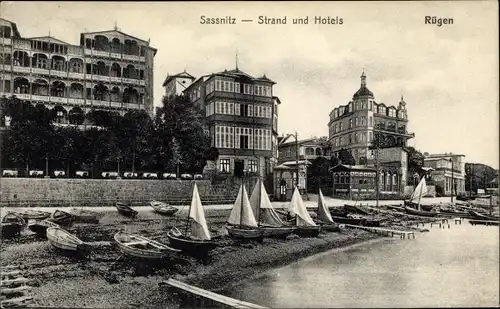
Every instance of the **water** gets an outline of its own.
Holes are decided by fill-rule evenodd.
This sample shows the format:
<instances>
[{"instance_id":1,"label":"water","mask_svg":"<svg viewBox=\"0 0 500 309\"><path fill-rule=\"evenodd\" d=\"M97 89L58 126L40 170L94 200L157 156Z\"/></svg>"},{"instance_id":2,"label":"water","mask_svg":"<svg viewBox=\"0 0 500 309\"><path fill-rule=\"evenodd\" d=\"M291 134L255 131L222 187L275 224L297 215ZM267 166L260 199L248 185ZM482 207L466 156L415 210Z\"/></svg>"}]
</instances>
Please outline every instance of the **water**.
<instances>
[{"instance_id":1,"label":"water","mask_svg":"<svg viewBox=\"0 0 500 309\"><path fill-rule=\"evenodd\" d=\"M367 308L372 307L448 307L499 306L499 228L495 226L472 226L467 222L457 225L450 221L450 228L441 229L436 226L432 228L426 223L430 233L416 233L416 239L409 239L390 238L363 244L340 250L335 250L316 255L287 266L273 270L234 288L228 296L265 306L285 308L326 307Z\"/></svg>"}]
</instances>

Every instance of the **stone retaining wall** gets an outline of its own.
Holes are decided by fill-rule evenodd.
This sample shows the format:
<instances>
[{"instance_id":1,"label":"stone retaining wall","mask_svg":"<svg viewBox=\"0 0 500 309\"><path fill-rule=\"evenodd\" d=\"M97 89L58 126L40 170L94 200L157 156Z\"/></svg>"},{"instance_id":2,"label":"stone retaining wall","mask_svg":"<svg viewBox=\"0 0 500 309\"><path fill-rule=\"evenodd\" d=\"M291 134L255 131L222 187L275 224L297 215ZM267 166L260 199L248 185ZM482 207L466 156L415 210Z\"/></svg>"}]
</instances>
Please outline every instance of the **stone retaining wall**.
<instances>
[{"instance_id":1,"label":"stone retaining wall","mask_svg":"<svg viewBox=\"0 0 500 309\"><path fill-rule=\"evenodd\" d=\"M1 178L0 183L0 205L18 205L32 202L62 205L70 204L77 205L113 205L117 200L139 204L153 200L183 203L188 203L191 199L194 181L168 180L124 180L80 179L45 179L23 178ZM209 180L196 181L202 201L214 203L227 200L235 200L238 189L234 186L226 185L212 186Z\"/></svg>"}]
</instances>

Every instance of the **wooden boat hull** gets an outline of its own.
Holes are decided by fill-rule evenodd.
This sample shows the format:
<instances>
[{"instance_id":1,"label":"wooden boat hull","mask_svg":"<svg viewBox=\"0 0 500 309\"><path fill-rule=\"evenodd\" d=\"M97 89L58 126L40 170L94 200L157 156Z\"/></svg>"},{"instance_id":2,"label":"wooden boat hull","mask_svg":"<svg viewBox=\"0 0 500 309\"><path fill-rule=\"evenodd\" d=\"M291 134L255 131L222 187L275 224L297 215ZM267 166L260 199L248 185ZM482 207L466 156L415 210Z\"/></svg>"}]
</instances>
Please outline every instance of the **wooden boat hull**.
<instances>
[{"instance_id":1,"label":"wooden boat hull","mask_svg":"<svg viewBox=\"0 0 500 309\"><path fill-rule=\"evenodd\" d=\"M432 212L415 210L415 209L409 207L405 207L406 214L407 213L411 215L421 216L428 217L435 217L439 214L438 213Z\"/></svg>"},{"instance_id":2,"label":"wooden boat hull","mask_svg":"<svg viewBox=\"0 0 500 309\"><path fill-rule=\"evenodd\" d=\"M36 233L39 237L46 238L46 232L49 227L57 227L59 226L55 223L45 220L41 221L37 221L28 225L28 227L32 232Z\"/></svg>"},{"instance_id":3,"label":"wooden boat hull","mask_svg":"<svg viewBox=\"0 0 500 309\"><path fill-rule=\"evenodd\" d=\"M403 207L396 206L390 205L386 205L386 208L392 210L400 211L401 212L405 212L405 208Z\"/></svg>"},{"instance_id":4,"label":"wooden boat hull","mask_svg":"<svg viewBox=\"0 0 500 309\"><path fill-rule=\"evenodd\" d=\"M55 223L60 226L65 227L70 227L73 223L74 219L73 215L63 211L56 210L51 216L51 217L46 219L47 221Z\"/></svg>"},{"instance_id":5,"label":"wooden boat hull","mask_svg":"<svg viewBox=\"0 0 500 309\"><path fill-rule=\"evenodd\" d=\"M333 221L337 223L347 224L356 225L362 225L366 220L363 218L356 218L342 217L332 216Z\"/></svg>"},{"instance_id":6,"label":"wooden boat hull","mask_svg":"<svg viewBox=\"0 0 500 309\"><path fill-rule=\"evenodd\" d=\"M43 220L48 218L52 215L51 214L50 212L39 211L27 210L28 211L14 212L18 215L27 221L30 220Z\"/></svg>"},{"instance_id":7,"label":"wooden boat hull","mask_svg":"<svg viewBox=\"0 0 500 309\"><path fill-rule=\"evenodd\" d=\"M344 209L345 209L349 212L366 215L367 215L371 214L367 211L356 205L350 205L344 204Z\"/></svg>"},{"instance_id":8,"label":"wooden boat hull","mask_svg":"<svg viewBox=\"0 0 500 309\"><path fill-rule=\"evenodd\" d=\"M321 228L320 224L316 226L296 226L295 229L294 233L299 236L302 237L316 237L320 234Z\"/></svg>"},{"instance_id":9,"label":"wooden boat hull","mask_svg":"<svg viewBox=\"0 0 500 309\"><path fill-rule=\"evenodd\" d=\"M335 232L339 232L341 230L338 224L332 223L320 223L321 227L321 231Z\"/></svg>"},{"instance_id":10,"label":"wooden boat hull","mask_svg":"<svg viewBox=\"0 0 500 309\"><path fill-rule=\"evenodd\" d=\"M77 209L72 211L72 214L74 218L74 222L85 223L98 223L101 217L101 214L97 212Z\"/></svg>"},{"instance_id":11,"label":"wooden boat hull","mask_svg":"<svg viewBox=\"0 0 500 309\"><path fill-rule=\"evenodd\" d=\"M1 234L2 238L12 238L18 236L20 236L21 231L24 225L18 222L2 222L1 225Z\"/></svg>"},{"instance_id":12,"label":"wooden boat hull","mask_svg":"<svg viewBox=\"0 0 500 309\"><path fill-rule=\"evenodd\" d=\"M380 227L380 224L381 220L375 219L365 219L365 223L364 221L362 225L368 227Z\"/></svg>"},{"instance_id":13,"label":"wooden boat hull","mask_svg":"<svg viewBox=\"0 0 500 309\"><path fill-rule=\"evenodd\" d=\"M138 212L135 210L125 205L121 204L117 204L116 206L118 213L126 217L132 218L133 219L137 216Z\"/></svg>"},{"instance_id":14,"label":"wooden boat hull","mask_svg":"<svg viewBox=\"0 0 500 309\"><path fill-rule=\"evenodd\" d=\"M61 250L66 251L84 253L88 253L90 250L90 246L79 239L75 236L64 230L60 228L55 227L51 227L47 229L46 236L50 244L54 247Z\"/></svg>"},{"instance_id":15,"label":"wooden boat hull","mask_svg":"<svg viewBox=\"0 0 500 309\"><path fill-rule=\"evenodd\" d=\"M159 202L150 202L150 206L153 208L154 212L155 212L161 215L168 216L172 216L179 211L179 209L175 207L169 205L165 203Z\"/></svg>"},{"instance_id":16,"label":"wooden boat hull","mask_svg":"<svg viewBox=\"0 0 500 309\"><path fill-rule=\"evenodd\" d=\"M494 216L484 215L474 211L470 211L468 212L474 219L481 220L498 221L499 219L499 218Z\"/></svg>"},{"instance_id":17,"label":"wooden boat hull","mask_svg":"<svg viewBox=\"0 0 500 309\"><path fill-rule=\"evenodd\" d=\"M259 228L249 228L243 227L241 228L237 226L226 226L229 236L236 239L247 239L262 240L263 236L263 230Z\"/></svg>"},{"instance_id":18,"label":"wooden boat hull","mask_svg":"<svg viewBox=\"0 0 500 309\"><path fill-rule=\"evenodd\" d=\"M411 208L418 209L418 204L413 202L408 201L404 201L404 205ZM421 203L420 208L424 211L431 211L434 207L431 205L422 205Z\"/></svg>"},{"instance_id":19,"label":"wooden boat hull","mask_svg":"<svg viewBox=\"0 0 500 309\"><path fill-rule=\"evenodd\" d=\"M155 244L156 246L162 248L160 249L157 248L153 249L139 248L130 246L123 242L123 235L127 233L121 233L119 232L115 234L114 239L117 245L119 250L124 254L130 257L142 259L153 260L161 260L166 258L181 251L181 250L176 249L144 237L137 235L131 235L140 240L142 239L145 243L139 244L145 246L149 243Z\"/></svg>"},{"instance_id":20,"label":"wooden boat hull","mask_svg":"<svg viewBox=\"0 0 500 309\"><path fill-rule=\"evenodd\" d=\"M167 234L171 248L172 247L180 250L184 253L198 257L204 258L214 249L219 245L215 242L210 240L199 240L188 238L183 235L178 236L174 235L170 230Z\"/></svg>"},{"instance_id":21,"label":"wooden boat hull","mask_svg":"<svg viewBox=\"0 0 500 309\"><path fill-rule=\"evenodd\" d=\"M286 237L294 232L296 228L294 227L274 227L260 226L260 228L262 232L263 237L272 238L274 237L279 238L286 238Z\"/></svg>"},{"instance_id":22,"label":"wooden boat hull","mask_svg":"<svg viewBox=\"0 0 500 309\"><path fill-rule=\"evenodd\" d=\"M486 225L499 226L499 221L497 220L469 220L469 223L472 225Z\"/></svg>"}]
</instances>

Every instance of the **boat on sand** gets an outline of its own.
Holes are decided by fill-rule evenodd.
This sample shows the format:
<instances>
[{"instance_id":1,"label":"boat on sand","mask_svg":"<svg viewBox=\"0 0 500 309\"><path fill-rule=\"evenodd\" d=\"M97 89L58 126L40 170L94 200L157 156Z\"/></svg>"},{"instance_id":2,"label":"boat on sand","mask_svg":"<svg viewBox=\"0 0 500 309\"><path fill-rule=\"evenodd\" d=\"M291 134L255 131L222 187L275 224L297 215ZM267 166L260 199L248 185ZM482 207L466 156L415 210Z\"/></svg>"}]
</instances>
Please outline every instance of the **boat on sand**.
<instances>
[{"instance_id":1,"label":"boat on sand","mask_svg":"<svg viewBox=\"0 0 500 309\"><path fill-rule=\"evenodd\" d=\"M58 224L60 226L67 227L71 226L74 221L74 216L69 213L60 210L56 210L50 217L45 220Z\"/></svg>"},{"instance_id":2,"label":"boat on sand","mask_svg":"<svg viewBox=\"0 0 500 309\"><path fill-rule=\"evenodd\" d=\"M173 216L179 209L166 203L158 201L152 201L151 200L150 205L156 213L166 216Z\"/></svg>"},{"instance_id":3,"label":"boat on sand","mask_svg":"<svg viewBox=\"0 0 500 309\"><path fill-rule=\"evenodd\" d=\"M117 202L116 205L116 206L118 213L126 217L132 218L133 219L137 216L138 212L130 207L121 202Z\"/></svg>"},{"instance_id":4,"label":"boat on sand","mask_svg":"<svg viewBox=\"0 0 500 309\"><path fill-rule=\"evenodd\" d=\"M317 221L316 223L320 225L322 230L327 231L333 231L337 232L341 230L340 229L339 224L335 223L333 220L330 212L326 206L323 195L321 189L319 189L318 204L317 217Z\"/></svg>"},{"instance_id":5,"label":"boat on sand","mask_svg":"<svg viewBox=\"0 0 500 309\"><path fill-rule=\"evenodd\" d=\"M149 260L160 260L169 257L174 254L182 251L178 249L172 248L164 244L158 242L139 235L132 234L120 231L114 235L114 239L120 251L124 254L131 257Z\"/></svg>"},{"instance_id":6,"label":"boat on sand","mask_svg":"<svg viewBox=\"0 0 500 309\"><path fill-rule=\"evenodd\" d=\"M295 217L295 229L294 233L299 236L304 237L317 237L321 230L321 226L316 224L312 219L307 210L304 204L301 196L297 187L296 186L291 201L289 205L288 212L291 217Z\"/></svg>"},{"instance_id":7,"label":"boat on sand","mask_svg":"<svg viewBox=\"0 0 500 309\"><path fill-rule=\"evenodd\" d=\"M74 208L73 208L70 213L72 214L74 218L74 222L87 223L98 223L102 215L101 213L84 209Z\"/></svg>"},{"instance_id":8,"label":"boat on sand","mask_svg":"<svg viewBox=\"0 0 500 309\"><path fill-rule=\"evenodd\" d=\"M20 216L13 212L8 212L2 219L1 224L0 222L1 232L2 238L11 238L16 236L20 236L21 231L26 224L25 220Z\"/></svg>"},{"instance_id":9,"label":"boat on sand","mask_svg":"<svg viewBox=\"0 0 500 309\"><path fill-rule=\"evenodd\" d=\"M211 251L216 248L218 244L212 240L205 217L203 207L198 193L198 189L196 183L194 184L192 200L189 208L187 220L184 233L174 226L167 234L171 247L178 249L185 253L206 261Z\"/></svg>"},{"instance_id":10,"label":"boat on sand","mask_svg":"<svg viewBox=\"0 0 500 309\"><path fill-rule=\"evenodd\" d=\"M245 186L241 184L239 192L230 214L227 220L226 228L230 237L236 239L246 239L262 241L263 239L263 231L259 229L258 224L249 201Z\"/></svg>"},{"instance_id":11,"label":"boat on sand","mask_svg":"<svg viewBox=\"0 0 500 309\"><path fill-rule=\"evenodd\" d=\"M85 254L89 253L91 251L91 247L86 243L81 240L74 235L63 229L58 227L49 227L46 232L47 239L51 245L58 249L71 252L75 252Z\"/></svg>"},{"instance_id":12,"label":"boat on sand","mask_svg":"<svg viewBox=\"0 0 500 309\"><path fill-rule=\"evenodd\" d=\"M34 222L33 222L28 225L28 227L31 231L36 233L38 237L46 238L46 232L49 227L61 227L57 224L46 220L38 220Z\"/></svg>"}]
</instances>

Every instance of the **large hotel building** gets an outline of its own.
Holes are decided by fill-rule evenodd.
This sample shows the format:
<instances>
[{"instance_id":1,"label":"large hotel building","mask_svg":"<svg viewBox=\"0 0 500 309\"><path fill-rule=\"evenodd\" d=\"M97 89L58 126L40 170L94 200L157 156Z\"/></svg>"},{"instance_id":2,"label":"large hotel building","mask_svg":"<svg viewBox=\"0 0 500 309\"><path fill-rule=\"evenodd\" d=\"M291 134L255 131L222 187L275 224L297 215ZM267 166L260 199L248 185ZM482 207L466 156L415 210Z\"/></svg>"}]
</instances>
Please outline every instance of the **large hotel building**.
<instances>
[{"instance_id":1,"label":"large hotel building","mask_svg":"<svg viewBox=\"0 0 500 309\"><path fill-rule=\"evenodd\" d=\"M342 148L349 151L354 158L358 169L371 167L375 166L374 143L379 145L379 160L380 164L379 175L380 192L401 192L407 181L407 152L405 148L408 139L413 138L414 134L407 131L408 116L403 96L397 106L389 105L375 101L374 94L367 88L366 76L364 72L361 76L361 84L359 89L353 96L352 100L346 105L341 105L331 110L329 124L329 141L331 145L333 155L337 155ZM334 174L334 182L342 183L342 174ZM361 179L359 183L365 183L371 179Z\"/></svg>"},{"instance_id":2,"label":"large hotel building","mask_svg":"<svg viewBox=\"0 0 500 309\"><path fill-rule=\"evenodd\" d=\"M19 99L31 102L33 105L40 104L57 111L56 123L70 123L71 118L81 122L84 117L68 117L75 113L85 115L92 110L105 110L124 115L127 111L141 109L153 116L153 61L157 50L150 46L149 42L124 33L117 29L106 31L81 33L79 45L70 44L49 36L26 38L22 38L15 23L0 18L0 96L9 96L14 95Z\"/></svg>"},{"instance_id":3,"label":"large hotel building","mask_svg":"<svg viewBox=\"0 0 500 309\"><path fill-rule=\"evenodd\" d=\"M265 76L259 77L253 77L237 68L236 69L203 76L195 80L192 76L184 72L179 74L167 77L164 84L167 96L175 94L181 89L194 102L200 105L205 112L205 122L212 138L212 146L217 148L219 152L219 157L216 163L217 168L220 173L226 173L236 176L243 176L245 171L252 173L258 173L262 178L270 175L277 161L277 139L278 109L279 99L273 95L273 87L276 83Z\"/></svg>"}]
</instances>

